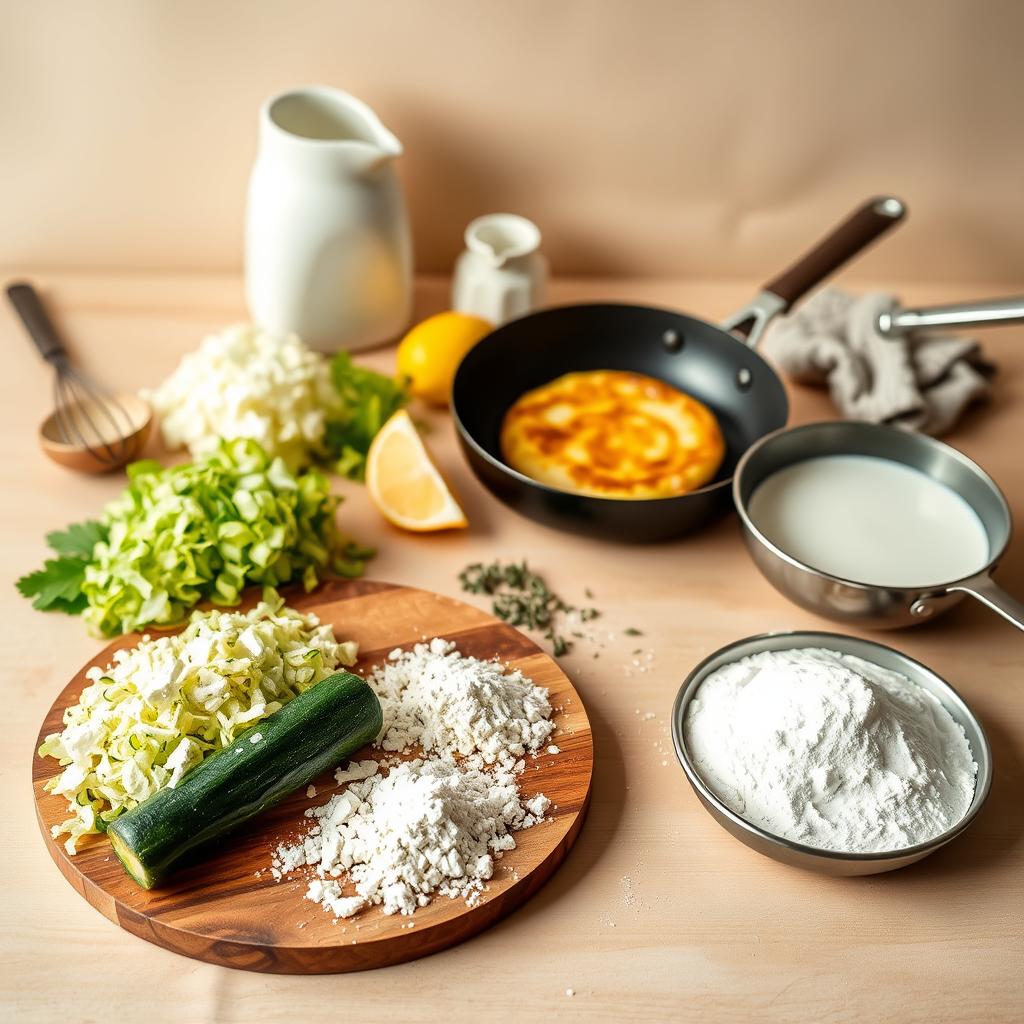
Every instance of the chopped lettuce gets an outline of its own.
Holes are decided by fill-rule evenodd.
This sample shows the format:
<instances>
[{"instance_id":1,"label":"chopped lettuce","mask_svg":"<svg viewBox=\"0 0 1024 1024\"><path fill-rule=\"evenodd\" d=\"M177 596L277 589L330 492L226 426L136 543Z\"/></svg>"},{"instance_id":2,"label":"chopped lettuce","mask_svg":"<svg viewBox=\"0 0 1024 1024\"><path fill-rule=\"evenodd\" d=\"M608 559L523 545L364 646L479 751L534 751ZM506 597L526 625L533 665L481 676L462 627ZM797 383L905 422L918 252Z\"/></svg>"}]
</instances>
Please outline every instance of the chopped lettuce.
<instances>
[{"instance_id":1,"label":"chopped lettuce","mask_svg":"<svg viewBox=\"0 0 1024 1024\"><path fill-rule=\"evenodd\" d=\"M111 820L165 786L173 786L208 754L231 744L240 732L249 728L340 667L355 663L356 644L335 642L332 627L286 607L278 594L271 592L252 612L194 612L189 626L179 635L143 640L132 649L115 652L112 665L91 667L79 703L65 710L63 731L48 736L39 749L39 755L58 758L64 770L45 785L48 791L67 797L71 817L52 829L55 837L66 833L65 848L73 855L80 835L104 831Z\"/></svg>"},{"instance_id":2,"label":"chopped lettuce","mask_svg":"<svg viewBox=\"0 0 1024 1024\"><path fill-rule=\"evenodd\" d=\"M251 583L274 587L298 579L311 590L328 567L345 576L359 575L370 552L339 538L335 518L339 499L331 494L326 476L317 469L293 476L279 457L271 459L255 441L241 439L224 443L200 461L166 468L151 460L128 466L129 486L103 513L101 524L80 524L47 538L61 558L46 561L44 568L17 581L19 590L39 607L81 613L91 628L102 635L115 635L149 625L166 626L181 623L191 608L204 599L225 607L238 604L242 589Z\"/></svg>"}]
</instances>

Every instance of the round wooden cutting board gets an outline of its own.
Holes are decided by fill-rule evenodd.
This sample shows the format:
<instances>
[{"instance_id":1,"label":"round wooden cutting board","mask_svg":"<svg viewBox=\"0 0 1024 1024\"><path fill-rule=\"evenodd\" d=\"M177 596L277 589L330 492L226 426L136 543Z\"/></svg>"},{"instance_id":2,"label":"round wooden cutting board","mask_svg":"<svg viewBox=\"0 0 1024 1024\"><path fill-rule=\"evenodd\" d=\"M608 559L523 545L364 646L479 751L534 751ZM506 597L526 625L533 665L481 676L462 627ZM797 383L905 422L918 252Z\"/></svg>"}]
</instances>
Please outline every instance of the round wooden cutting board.
<instances>
[{"instance_id":1,"label":"round wooden cutting board","mask_svg":"<svg viewBox=\"0 0 1024 1024\"><path fill-rule=\"evenodd\" d=\"M338 788L331 773L317 780L317 797L298 792L236 833L210 854L173 877L167 886L147 893L127 877L103 836L86 836L73 858L50 836L50 827L66 818L66 800L43 791L44 782L61 771L54 758L33 758L33 783L38 818L49 853L70 883L96 908L127 931L165 948L209 962L249 970L282 973L329 973L368 969L417 958L456 944L494 923L537 891L561 863L581 828L589 798L593 765L593 740L586 712L576 691L554 660L522 633L470 605L426 591L371 581L330 581L310 595L289 595L288 603L331 624L338 639L355 639L360 647L359 672L379 662L393 649L437 636L454 640L462 653L486 659L496 655L549 691L556 725L552 740L562 752L539 756L520 777L524 797L544 792L553 802L548 821L516 834L517 847L496 862L495 874L476 907L441 896L411 916L386 915L376 906L339 922L319 906L303 899L307 878L299 873L275 882L269 870L273 848L301 832L306 808L324 803ZM84 667L60 694L42 725L38 741L61 729L64 709L77 701L86 681ZM99 654L93 663L106 666L115 650L136 644L139 636L122 637ZM372 756L367 749L354 757Z\"/></svg>"}]
</instances>

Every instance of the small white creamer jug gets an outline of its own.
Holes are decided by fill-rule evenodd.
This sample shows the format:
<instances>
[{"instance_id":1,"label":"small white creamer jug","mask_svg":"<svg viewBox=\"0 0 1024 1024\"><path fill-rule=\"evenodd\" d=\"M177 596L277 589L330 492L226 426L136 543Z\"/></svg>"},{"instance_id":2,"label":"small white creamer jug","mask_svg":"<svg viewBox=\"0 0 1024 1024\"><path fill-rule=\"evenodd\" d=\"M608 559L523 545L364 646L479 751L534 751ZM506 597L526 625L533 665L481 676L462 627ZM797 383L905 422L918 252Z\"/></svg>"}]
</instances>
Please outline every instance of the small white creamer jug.
<instances>
[{"instance_id":1,"label":"small white creamer jug","mask_svg":"<svg viewBox=\"0 0 1024 1024\"><path fill-rule=\"evenodd\" d=\"M363 349L401 334L410 321L412 301L412 261L410 235L404 196L393 166L403 147L368 106L345 92L320 85L283 93L266 101L260 113L259 150L249 183L246 235L246 293L251 317L258 326L277 334L297 333L307 344L322 351Z\"/></svg>"},{"instance_id":2,"label":"small white creamer jug","mask_svg":"<svg viewBox=\"0 0 1024 1024\"><path fill-rule=\"evenodd\" d=\"M534 223L519 215L500 213L478 217L469 224L465 232L466 249L457 259L452 291L452 309L482 317L497 326L534 310L544 302L548 273L547 261L539 249L542 234Z\"/></svg>"}]
</instances>

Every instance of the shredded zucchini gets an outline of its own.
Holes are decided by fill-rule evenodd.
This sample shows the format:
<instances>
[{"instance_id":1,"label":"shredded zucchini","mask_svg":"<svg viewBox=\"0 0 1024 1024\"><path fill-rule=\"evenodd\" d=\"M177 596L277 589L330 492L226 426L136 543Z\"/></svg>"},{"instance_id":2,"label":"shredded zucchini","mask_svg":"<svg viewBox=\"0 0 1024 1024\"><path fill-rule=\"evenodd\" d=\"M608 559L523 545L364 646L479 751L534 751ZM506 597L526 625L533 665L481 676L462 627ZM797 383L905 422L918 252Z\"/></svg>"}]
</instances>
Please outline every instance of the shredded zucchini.
<instances>
[{"instance_id":1,"label":"shredded zucchini","mask_svg":"<svg viewBox=\"0 0 1024 1024\"><path fill-rule=\"evenodd\" d=\"M48 791L67 797L71 817L53 828L54 837L66 834L65 848L73 855L80 835L104 831L108 822L165 786L175 786L182 776L207 755L231 744L238 735L338 668L355 662L356 644L335 642L332 627L286 607L276 592L270 591L252 612L194 612L187 628L180 635L142 640L135 648L115 653L112 666L89 668L90 684L83 690L79 703L65 710L63 731L46 737L38 755L56 757L65 770L46 784Z\"/></svg>"}]
</instances>

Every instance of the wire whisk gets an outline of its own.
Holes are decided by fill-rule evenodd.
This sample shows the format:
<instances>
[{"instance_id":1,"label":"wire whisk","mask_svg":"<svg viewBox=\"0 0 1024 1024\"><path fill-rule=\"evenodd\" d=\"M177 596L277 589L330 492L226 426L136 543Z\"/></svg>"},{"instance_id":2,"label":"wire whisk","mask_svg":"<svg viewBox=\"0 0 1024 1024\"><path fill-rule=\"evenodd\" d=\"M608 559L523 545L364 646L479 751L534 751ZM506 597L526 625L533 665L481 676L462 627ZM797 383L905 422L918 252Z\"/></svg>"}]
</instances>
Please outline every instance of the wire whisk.
<instances>
[{"instance_id":1,"label":"wire whisk","mask_svg":"<svg viewBox=\"0 0 1024 1024\"><path fill-rule=\"evenodd\" d=\"M139 400L114 395L94 382L72 365L69 355L33 286L20 281L7 287L7 296L43 357L54 368L53 395L57 440L84 453L95 463L95 467L81 466L77 468L114 469L134 458L141 446L139 434L149 423L140 421Z\"/></svg>"}]
</instances>

